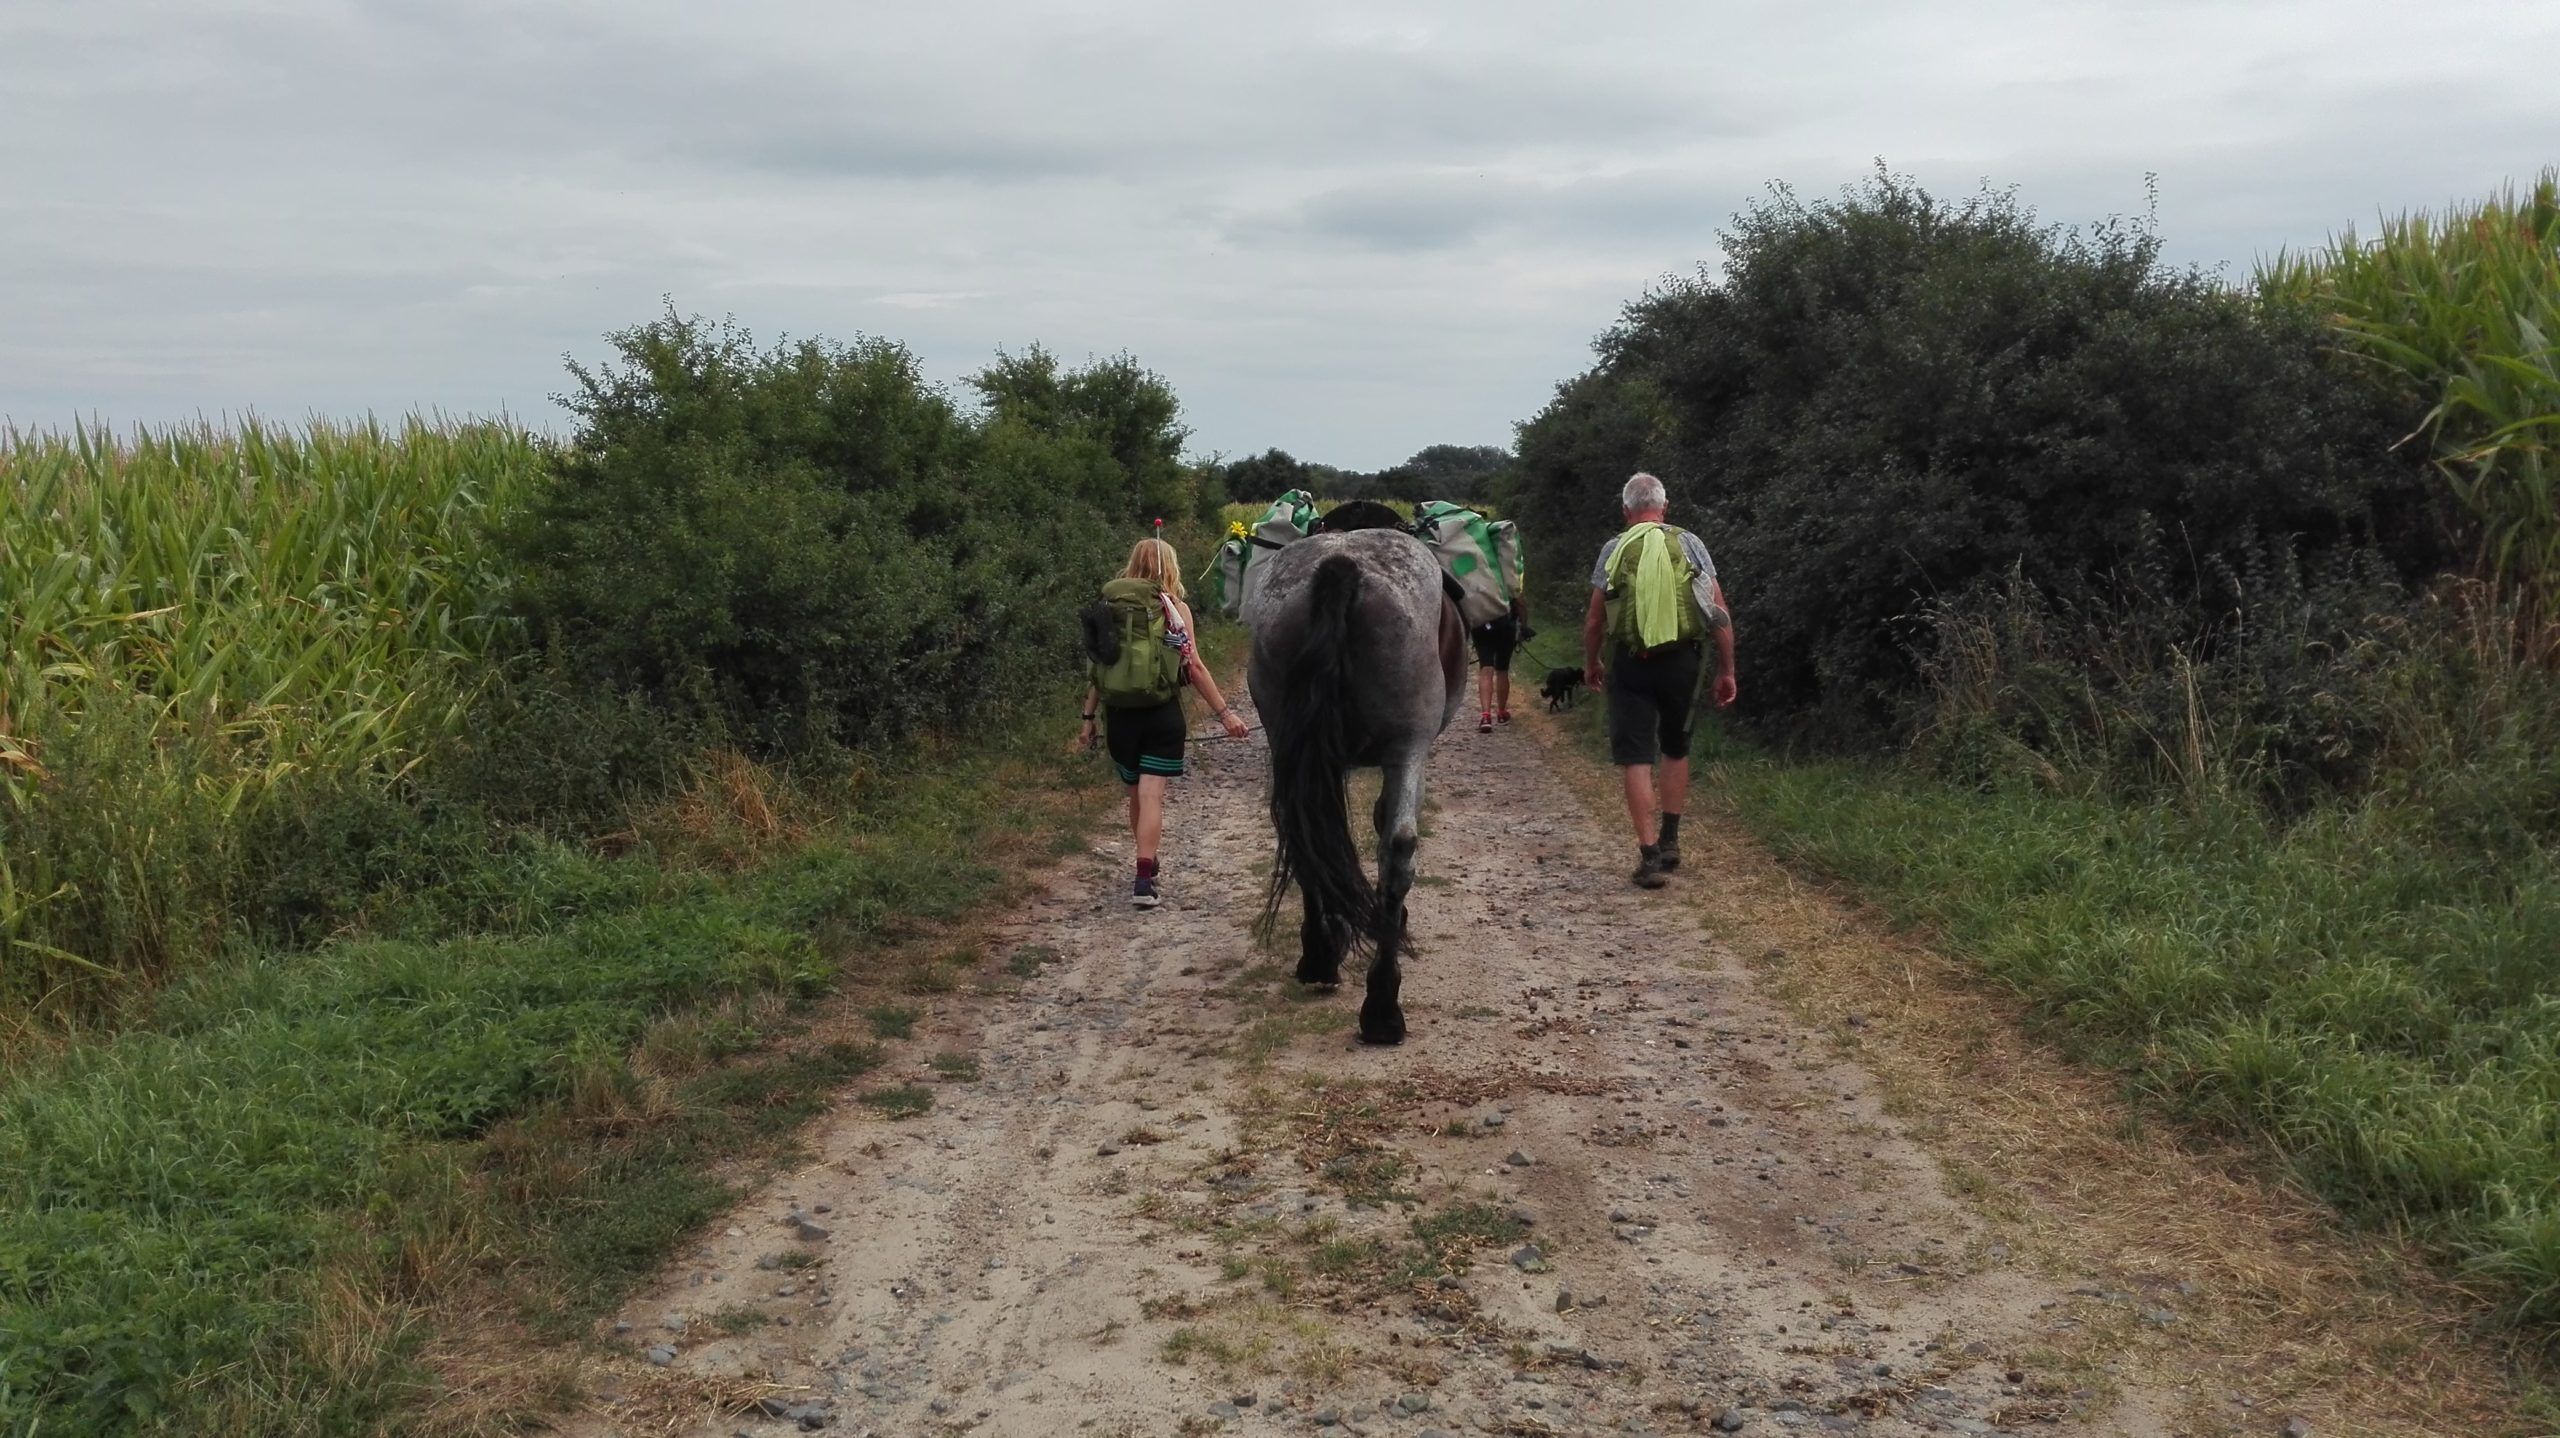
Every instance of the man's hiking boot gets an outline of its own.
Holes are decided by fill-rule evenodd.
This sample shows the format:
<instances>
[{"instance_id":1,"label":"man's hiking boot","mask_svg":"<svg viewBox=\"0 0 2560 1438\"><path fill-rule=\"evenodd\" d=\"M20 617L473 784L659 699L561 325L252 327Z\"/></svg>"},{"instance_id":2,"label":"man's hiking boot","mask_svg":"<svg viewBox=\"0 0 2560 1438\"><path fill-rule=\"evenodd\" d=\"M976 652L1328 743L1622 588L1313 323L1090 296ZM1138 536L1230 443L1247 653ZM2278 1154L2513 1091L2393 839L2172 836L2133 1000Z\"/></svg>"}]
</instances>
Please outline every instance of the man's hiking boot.
<instances>
[{"instance_id":1,"label":"man's hiking boot","mask_svg":"<svg viewBox=\"0 0 2560 1438\"><path fill-rule=\"evenodd\" d=\"M1658 868L1666 874L1678 870L1681 862L1681 855L1677 837L1665 836L1658 847Z\"/></svg>"},{"instance_id":2,"label":"man's hiking boot","mask_svg":"<svg viewBox=\"0 0 2560 1438\"><path fill-rule=\"evenodd\" d=\"M1479 734L1491 734L1495 726L1492 712L1488 710L1481 714L1478 730Z\"/></svg>"},{"instance_id":3,"label":"man's hiking boot","mask_svg":"<svg viewBox=\"0 0 2560 1438\"><path fill-rule=\"evenodd\" d=\"M1143 876L1135 879L1131 899L1132 905L1139 908L1153 908L1159 906L1160 900L1155 877Z\"/></svg>"},{"instance_id":4,"label":"man's hiking boot","mask_svg":"<svg viewBox=\"0 0 2560 1438\"><path fill-rule=\"evenodd\" d=\"M1641 851L1639 863L1632 876L1632 882L1638 887L1648 889L1659 889L1666 886L1669 881L1664 871L1660 854L1655 849L1648 847Z\"/></svg>"}]
</instances>

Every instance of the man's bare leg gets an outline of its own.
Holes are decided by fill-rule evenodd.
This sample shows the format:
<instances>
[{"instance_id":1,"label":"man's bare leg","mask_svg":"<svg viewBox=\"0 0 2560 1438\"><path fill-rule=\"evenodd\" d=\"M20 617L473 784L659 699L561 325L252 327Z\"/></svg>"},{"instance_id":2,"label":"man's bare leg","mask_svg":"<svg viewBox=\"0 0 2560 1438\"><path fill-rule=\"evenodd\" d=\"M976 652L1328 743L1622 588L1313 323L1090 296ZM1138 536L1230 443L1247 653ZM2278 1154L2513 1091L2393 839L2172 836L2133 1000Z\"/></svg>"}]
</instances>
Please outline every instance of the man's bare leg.
<instances>
[{"instance_id":1,"label":"man's bare leg","mask_svg":"<svg viewBox=\"0 0 2560 1438\"><path fill-rule=\"evenodd\" d=\"M1640 846L1651 847L1657 843L1656 797L1654 769L1649 765L1630 765L1622 767L1626 806Z\"/></svg>"}]
</instances>

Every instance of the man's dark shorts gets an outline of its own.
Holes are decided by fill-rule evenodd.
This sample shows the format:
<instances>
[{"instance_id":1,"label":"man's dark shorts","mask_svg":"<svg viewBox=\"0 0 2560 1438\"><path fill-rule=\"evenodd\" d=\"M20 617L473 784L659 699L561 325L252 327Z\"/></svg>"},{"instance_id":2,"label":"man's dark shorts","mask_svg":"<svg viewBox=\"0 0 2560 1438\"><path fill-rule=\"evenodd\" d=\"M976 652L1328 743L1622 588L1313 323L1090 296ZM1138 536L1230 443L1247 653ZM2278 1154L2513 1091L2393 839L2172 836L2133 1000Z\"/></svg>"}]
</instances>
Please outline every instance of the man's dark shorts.
<instances>
[{"instance_id":1,"label":"man's dark shorts","mask_svg":"<svg viewBox=\"0 0 2560 1438\"><path fill-rule=\"evenodd\" d=\"M1187 721L1178 694L1162 704L1140 708L1109 708L1104 711L1107 748L1118 776L1124 784L1135 785L1142 775L1169 778L1183 775Z\"/></svg>"},{"instance_id":2,"label":"man's dark shorts","mask_svg":"<svg viewBox=\"0 0 2560 1438\"><path fill-rule=\"evenodd\" d=\"M1508 672L1518 643L1519 635L1516 616L1507 614L1494 621L1471 629L1474 650L1479 664L1497 672Z\"/></svg>"},{"instance_id":3,"label":"man's dark shorts","mask_svg":"<svg viewBox=\"0 0 2560 1438\"><path fill-rule=\"evenodd\" d=\"M1685 759L1689 751L1692 715L1703 667L1703 644L1693 640L1640 656L1618 651L1611 659L1604 679L1612 762L1620 766L1650 765L1658 758Z\"/></svg>"}]
</instances>

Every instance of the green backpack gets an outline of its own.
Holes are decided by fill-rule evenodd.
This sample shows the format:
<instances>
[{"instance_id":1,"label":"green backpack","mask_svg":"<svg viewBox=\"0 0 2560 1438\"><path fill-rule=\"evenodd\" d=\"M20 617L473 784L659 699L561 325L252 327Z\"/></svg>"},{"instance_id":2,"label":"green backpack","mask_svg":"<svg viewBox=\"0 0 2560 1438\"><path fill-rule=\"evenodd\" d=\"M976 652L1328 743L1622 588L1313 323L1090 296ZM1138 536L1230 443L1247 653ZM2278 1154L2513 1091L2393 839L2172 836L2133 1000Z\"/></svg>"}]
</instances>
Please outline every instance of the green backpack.
<instances>
[{"instance_id":1,"label":"green backpack","mask_svg":"<svg viewBox=\"0 0 2560 1438\"><path fill-rule=\"evenodd\" d=\"M1229 537L1221 544L1201 578L1202 606L1238 619L1248 591L1257 580L1256 564L1264 552L1277 550L1310 534L1318 518L1315 498L1305 490L1292 489L1273 502L1251 528L1239 521L1230 524Z\"/></svg>"},{"instance_id":2,"label":"green backpack","mask_svg":"<svg viewBox=\"0 0 2560 1438\"><path fill-rule=\"evenodd\" d=\"M1700 636L1708 622L1692 592L1696 572L1686 553L1678 528L1650 522L1629 528L1612 554L1605 577L1604 612L1606 631L1621 650L1642 653Z\"/></svg>"},{"instance_id":3,"label":"green backpack","mask_svg":"<svg viewBox=\"0 0 2560 1438\"><path fill-rule=\"evenodd\" d=\"M1525 590L1524 564L1517 528L1510 520L1492 520L1468 506L1442 501L1426 501L1416 508L1413 532L1424 542L1458 591L1461 616L1470 627L1486 624L1512 612L1513 601Z\"/></svg>"},{"instance_id":4,"label":"green backpack","mask_svg":"<svg viewBox=\"0 0 2560 1438\"><path fill-rule=\"evenodd\" d=\"M1171 699L1178 690L1182 673L1182 654L1166 642L1167 627L1158 587L1149 580L1119 577L1103 585L1100 602L1087 608L1081 615L1085 646L1094 684L1103 703L1114 708L1152 707Z\"/></svg>"}]
</instances>

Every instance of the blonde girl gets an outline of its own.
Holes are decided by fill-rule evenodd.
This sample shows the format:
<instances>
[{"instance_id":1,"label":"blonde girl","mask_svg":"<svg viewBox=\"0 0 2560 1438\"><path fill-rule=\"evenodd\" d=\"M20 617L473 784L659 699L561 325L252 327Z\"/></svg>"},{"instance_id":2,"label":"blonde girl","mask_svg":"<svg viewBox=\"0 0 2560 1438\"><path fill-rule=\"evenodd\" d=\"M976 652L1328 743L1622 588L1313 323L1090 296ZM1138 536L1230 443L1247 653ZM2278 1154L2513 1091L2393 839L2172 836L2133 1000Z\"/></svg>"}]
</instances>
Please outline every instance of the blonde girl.
<instances>
[{"instance_id":1,"label":"blonde girl","mask_svg":"<svg viewBox=\"0 0 2560 1438\"><path fill-rule=\"evenodd\" d=\"M1184 749L1188 723L1179 690L1162 704L1143 708L1111 708L1105 737L1114 768L1128 790L1128 814L1137 853L1132 904L1152 909L1161 901L1156 884L1166 782L1185 773ZM1162 539L1146 538L1134 544L1121 576L1153 583L1167 618L1166 642L1180 648L1184 684L1202 695L1230 738L1244 738L1248 728L1228 706L1197 653L1176 550ZM1073 748L1087 750L1095 743L1100 691L1090 685L1082 706L1082 725Z\"/></svg>"}]
</instances>

